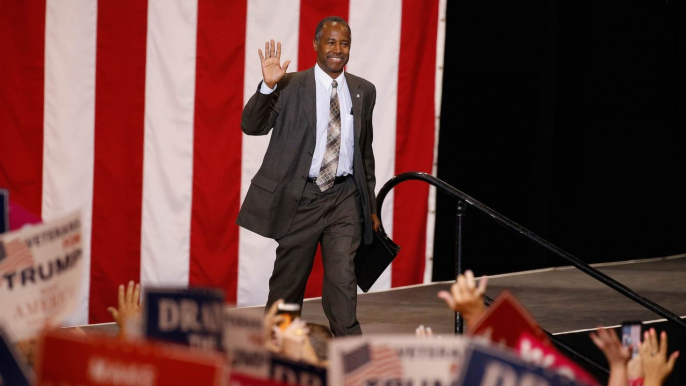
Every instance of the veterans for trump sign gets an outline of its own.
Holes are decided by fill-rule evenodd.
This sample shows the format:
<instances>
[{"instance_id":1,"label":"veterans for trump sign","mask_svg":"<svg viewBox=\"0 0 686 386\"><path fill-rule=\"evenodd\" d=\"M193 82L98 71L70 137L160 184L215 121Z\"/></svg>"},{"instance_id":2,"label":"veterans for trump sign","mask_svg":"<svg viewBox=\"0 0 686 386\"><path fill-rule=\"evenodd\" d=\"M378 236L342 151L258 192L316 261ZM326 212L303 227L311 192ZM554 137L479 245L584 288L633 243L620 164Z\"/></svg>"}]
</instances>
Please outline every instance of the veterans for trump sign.
<instances>
[{"instance_id":1,"label":"veterans for trump sign","mask_svg":"<svg viewBox=\"0 0 686 386\"><path fill-rule=\"evenodd\" d=\"M0 322L13 340L20 340L35 336L46 323L59 324L66 320L77 305L83 267L82 235L80 214L75 213L48 223L23 228L17 231L0 235L0 310Z\"/></svg>"}]
</instances>

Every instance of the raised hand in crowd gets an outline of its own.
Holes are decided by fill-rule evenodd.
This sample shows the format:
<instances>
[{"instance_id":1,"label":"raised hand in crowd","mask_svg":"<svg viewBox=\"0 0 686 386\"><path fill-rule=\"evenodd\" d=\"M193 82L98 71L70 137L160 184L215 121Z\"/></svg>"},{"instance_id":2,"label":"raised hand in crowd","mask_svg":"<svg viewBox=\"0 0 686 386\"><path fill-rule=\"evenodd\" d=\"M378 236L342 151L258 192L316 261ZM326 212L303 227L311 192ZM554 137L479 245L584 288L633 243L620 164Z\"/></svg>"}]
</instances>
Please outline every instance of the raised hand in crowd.
<instances>
[{"instance_id":1,"label":"raised hand in crowd","mask_svg":"<svg viewBox=\"0 0 686 386\"><path fill-rule=\"evenodd\" d=\"M591 332L590 336L593 342L604 354L609 364L610 374L608 386L623 386L627 385L627 363L631 356L630 350L621 343L615 331L611 329L598 328L597 332Z\"/></svg>"},{"instance_id":2,"label":"raised hand in crowd","mask_svg":"<svg viewBox=\"0 0 686 386\"><path fill-rule=\"evenodd\" d=\"M415 336L421 338L432 338L433 336L433 332L431 328L432 327L426 327L423 325L418 326L415 331Z\"/></svg>"},{"instance_id":3,"label":"raised hand in crowd","mask_svg":"<svg viewBox=\"0 0 686 386\"><path fill-rule=\"evenodd\" d=\"M140 284L134 284L134 281L130 281L126 287L123 284L118 287L118 308L108 307L108 310L112 315L119 328L119 337L125 337L131 333L129 325L136 319L139 319L141 314L140 297Z\"/></svg>"},{"instance_id":4,"label":"raised hand in crowd","mask_svg":"<svg viewBox=\"0 0 686 386\"><path fill-rule=\"evenodd\" d=\"M285 321L285 316L277 314L279 306L285 301L278 299L270 308L265 315L263 322L263 339L265 346L270 352L284 356L292 360L305 362L316 365L321 364L308 336L309 330L306 325L306 323L299 318L294 319L284 330L279 325Z\"/></svg>"},{"instance_id":5,"label":"raised hand in crowd","mask_svg":"<svg viewBox=\"0 0 686 386\"><path fill-rule=\"evenodd\" d=\"M476 320L485 310L483 299L487 285L487 277L483 277L477 286L472 270L468 270L462 275L458 276L457 281L451 286L450 291L440 291L437 296L443 299L452 310L461 314L468 326L471 326Z\"/></svg>"},{"instance_id":6,"label":"raised hand in crowd","mask_svg":"<svg viewBox=\"0 0 686 386\"><path fill-rule=\"evenodd\" d=\"M659 341L655 329L651 328L649 331L645 331L644 338L639 350L639 354L642 358L644 378L644 386L660 386L673 370L675 362L679 355L679 351L676 351L667 358L667 353L668 345L666 332L662 332Z\"/></svg>"},{"instance_id":7,"label":"raised hand in crowd","mask_svg":"<svg viewBox=\"0 0 686 386\"><path fill-rule=\"evenodd\" d=\"M280 64L281 48L281 42L277 43L275 49L275 43L273 39L265 43L265 50L264 55L260 49L257 50L260 58L263 78L264 82L269 88L273 89L276 84L283 78L291 61L290 60L284 61L283 66Z\"/></svg>"}]
</instances>

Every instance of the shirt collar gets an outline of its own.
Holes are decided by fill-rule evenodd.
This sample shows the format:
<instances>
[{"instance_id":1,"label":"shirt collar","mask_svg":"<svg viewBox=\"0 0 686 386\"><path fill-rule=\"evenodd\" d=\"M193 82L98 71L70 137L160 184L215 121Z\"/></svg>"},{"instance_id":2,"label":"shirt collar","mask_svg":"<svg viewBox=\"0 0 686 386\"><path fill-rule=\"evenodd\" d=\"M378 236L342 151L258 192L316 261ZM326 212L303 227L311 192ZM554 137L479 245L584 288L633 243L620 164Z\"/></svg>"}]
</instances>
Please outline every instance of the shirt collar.
<instances>
[{"instance_id":1,"label":"shirt collar","mask_svg":"<svg viewBox=\"0 0 686 386\"><path fill-rule=\"evenodd\" d=\"M316 80L317 80L325 87L327 91L331 89L333 79L325 72L321 69L318 63L316 63L314 71ZM335 80L337 81L339 89L346 84L345 71L343 70Z\"/></svg>"}]
</instances>

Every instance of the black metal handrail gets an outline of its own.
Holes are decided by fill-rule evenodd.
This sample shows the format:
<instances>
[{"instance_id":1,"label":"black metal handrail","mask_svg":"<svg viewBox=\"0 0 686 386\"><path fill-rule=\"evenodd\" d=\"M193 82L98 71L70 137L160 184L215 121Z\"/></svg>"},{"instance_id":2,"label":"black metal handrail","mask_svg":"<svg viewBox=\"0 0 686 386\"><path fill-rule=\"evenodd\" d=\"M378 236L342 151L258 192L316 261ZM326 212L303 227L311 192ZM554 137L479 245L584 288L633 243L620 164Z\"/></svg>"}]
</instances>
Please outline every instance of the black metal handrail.
<instances>
[{"instance_id":1,"label":"black metal handrail","mask_svg":"<svg viewBox=\"0 0 686 386\"><path fill-rule=\"evenodd\" d=\"M461 218L460 211L464 210L463 201L489 216L496 222L533 241L566 260L578 269L646 308L661 316L686 331L686 323L675 314L650 300L637 294L624 285L599 271L588 264L565 251L525 228L503 216L485 205L436 177L420 172L407 172L398 175L389 180L380 190L377 196L377 203L378 213L380 213L383 201L390 190L397 185L407 180L417 180L426 182L434 186L458 201L458 238L461 232ZM460 250L456 251L458 257L456 262L457 274L461 273L460 264ZM458 239L458 249L461 244Z\"/></svg>"}]
</instances>

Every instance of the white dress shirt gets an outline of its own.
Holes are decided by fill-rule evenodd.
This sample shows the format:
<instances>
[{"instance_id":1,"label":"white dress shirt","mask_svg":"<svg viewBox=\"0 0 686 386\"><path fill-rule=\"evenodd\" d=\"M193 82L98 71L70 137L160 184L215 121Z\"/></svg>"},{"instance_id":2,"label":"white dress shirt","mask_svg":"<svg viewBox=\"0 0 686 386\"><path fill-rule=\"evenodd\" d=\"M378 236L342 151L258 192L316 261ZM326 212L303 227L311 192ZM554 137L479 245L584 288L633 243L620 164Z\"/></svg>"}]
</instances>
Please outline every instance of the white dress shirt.
<instances>
[{"instance_id":1,"label":"white dress shirt","mask_svg":"<svg viewBox=\"0 0 686 386\"><path fill-rule=\"evenodd\" d=\"M316 88L316 112L317 116L316 133L316 144L308 177L314 178L318 176L326 147L329 118L331 89L333 79L316 64L314 69ZM352 100L343 71L335 80L338 84L337 89L341 118L341 145L336 176L352 175L353 171L354 140L352 106ZM260 92L264 94L271 94L277 88L271 89L262 82Z\"/></svg>"}]
</instances>

